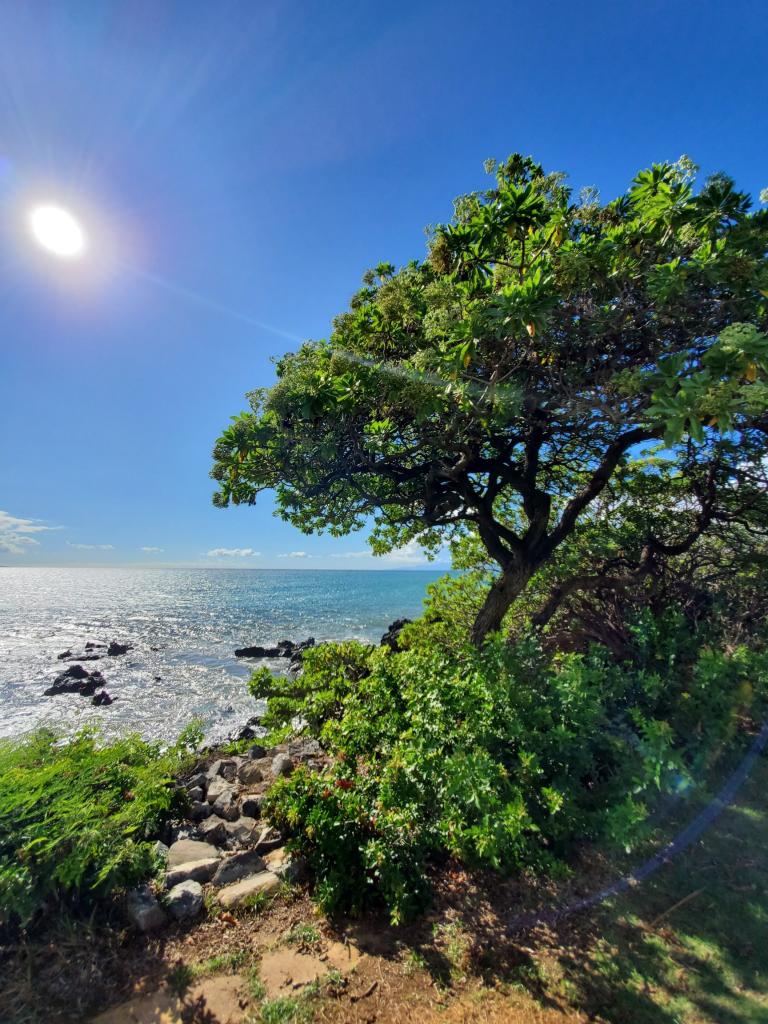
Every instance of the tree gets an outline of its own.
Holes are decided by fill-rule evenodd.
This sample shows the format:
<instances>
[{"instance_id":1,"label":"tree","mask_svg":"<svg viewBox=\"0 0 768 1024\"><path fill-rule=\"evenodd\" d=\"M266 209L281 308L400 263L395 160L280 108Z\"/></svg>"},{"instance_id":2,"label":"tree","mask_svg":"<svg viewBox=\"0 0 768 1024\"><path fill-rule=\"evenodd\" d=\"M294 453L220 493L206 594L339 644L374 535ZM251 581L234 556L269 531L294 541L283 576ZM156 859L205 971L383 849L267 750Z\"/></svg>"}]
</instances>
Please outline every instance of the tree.
<instances>
[{"instance_id":1,"label":"tree","mask_svg":"<svg viewBox=\"0 0 768 1024\"><path fill-rule=\"evenodd\" d=\"M721 173L695 191L691 161L657 165L638 174L627 193L603 206L593 189L575 199L560 175L546 175L534 160L516 155L496 168L495 187L457 199L452 221L432 230L428 258L397 270L389 263L370 271L327 341L311 342L278 361L275 386L250 393L251 411L236 416L214 447L215 505L253 503L261 490L275 489L280 515L307 533L325 530L338 537L372 522L371 545L379 554L416 538L429 552L450 536L473 530L499 570L472 629L475 644L499 627L505 614L541 567L549 564L631 459L659 441L672 462L685 533L671 538L646 537L647 562L664 558L670 546L692 544L710 528L745 459L756 465L765 454L768 423L768 211L750 212L750 199Z\"/></svg>"}]
</instances>

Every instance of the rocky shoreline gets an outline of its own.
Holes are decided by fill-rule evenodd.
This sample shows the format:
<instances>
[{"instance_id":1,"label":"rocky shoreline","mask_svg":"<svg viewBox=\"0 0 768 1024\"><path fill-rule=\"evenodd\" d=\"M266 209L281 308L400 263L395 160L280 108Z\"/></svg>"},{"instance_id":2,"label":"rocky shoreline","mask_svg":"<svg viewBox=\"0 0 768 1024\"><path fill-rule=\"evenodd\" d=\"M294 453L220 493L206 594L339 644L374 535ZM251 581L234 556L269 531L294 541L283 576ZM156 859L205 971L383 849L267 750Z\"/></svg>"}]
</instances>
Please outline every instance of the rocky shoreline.
<instances>
[{"instance_id":1,"label":"rocky shoreline","mask_svg":"<svg viewBox=\"0 0 768 1024\"><path fill-rule=\"evenodd\" d=\"M107 643L88 640L79 649L69 648L56 655L57 662L67 663L67 668L61 670L43 691L43 696L56 696L69 694L90 698L93 706L108 707L120 699L119 695L114 696L107 691L108 680L99 668L86 668L84 664L123 656L134 649L134 645L113 640ZM234 656L239 659L284 659L288 662L287 671L295 676L301 672L302 662L305 651L315 646L317 642L313 636L301 641L281 640L272 646L254 645L234 649ZM395 649L400 631L411 620L403 618L394 621L381 638L380 644ZM258 714L249 719L232 739L242 740L255 739L261 735ZM155 676L154 681L159 681L161 677Z\"/></svg>"},{"instance_id":2,"label":"rocky shoreline","mask_svg":"<svg viewBox=\"0 0 768 1024\"><path fill-rule=\"evenodd\" d=\"M164 868L161 887L144 884L128 893L125 906L129 921L141 932L154 932L175 921L190 921L202 913L208 897L227 910L276 890L283 881L299 880L305 866L285 850L284 837L261 818L264 799L276 780L291 773L299 763L319 770L331 762L315 739L298 739L267 748L255 741L244 754L222 756L219 748L206 750L191 772L176 780L187 808L183 817L169 822L154 849ZM133 649L130 644L113 641L107 644L88 640L79 651L68 649L57 655L57 661L69 663L43 692L47 697L67 693L90 698L95 706L107 707L120 698L109 695L102 671L81 664L123 656ZM289 673L301 673L304 652L317 644L313 636L301 641L282 640L270 647L255 645L235 649L235 657L245 659L286 658ZM231 740L252 741L265 733L255 714ZM399 619L391 624L381 639L381 644L396 650L400 631L411 620Z\"/></svg>"},{"instance_id":3,"label":"rocky shoreline","mask_svg":"<svg viewBox=\"0 0 768 1024\"><path fill-rule=\"evenodd\" d=\"M261 809L267 793L277 779L290 774L299 763L319 769L331 762L315 740L299 740L267 748L255 743L244 755L219 757L213 752L177 783L189 805L184 819L171 823L154 850L164 863L163 890L155 891L147 884L130 891L125 902L130 923L143 932L157 931L171 922L191 920L202 913L207 892L225 911L278 889L282 881L296 881L303 875L303 864L285 850L283 836L261 818Z\"/></svg>"}]
</instances>

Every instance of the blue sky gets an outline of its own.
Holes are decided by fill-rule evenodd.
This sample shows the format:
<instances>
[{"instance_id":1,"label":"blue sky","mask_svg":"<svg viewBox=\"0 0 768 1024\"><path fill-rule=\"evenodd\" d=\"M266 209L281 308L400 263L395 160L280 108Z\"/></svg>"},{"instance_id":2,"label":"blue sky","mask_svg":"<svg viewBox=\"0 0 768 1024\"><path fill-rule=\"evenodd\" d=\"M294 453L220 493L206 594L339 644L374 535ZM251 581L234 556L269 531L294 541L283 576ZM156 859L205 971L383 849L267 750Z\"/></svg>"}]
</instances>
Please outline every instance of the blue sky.
<instances>
[{"instance_id":1,"label":"blue sky","mask_svg":"<svg viewBox=\"0 0 768 1024\"><path fill-rule=\"evenodd\" d=\"M216 510L211 506L210 449L229 417L245 406L244 392L273 381L272 359L305 338L326 336L331 318L344 309L365 268L387 259L397 263L425 254L424 225L448 218L453 196L484 184L482 160L520 150L569 175L573 186L596 185L607 199L622 190L640 167L687 153L707 172L724 169L755 195L768 184L768 22L764 3L729 2L436 3L150 0L0 1L0 564L179 564L330 567L419 566L419 554L411 549L382 562L366 555L364 534L347 538L307 537L273 517L269 499L254 508ZM43 200L60 203L79 215L90 241L84 259L65 263L34 249L26 227L29 207Z\"/></svg>"}]
</instances>

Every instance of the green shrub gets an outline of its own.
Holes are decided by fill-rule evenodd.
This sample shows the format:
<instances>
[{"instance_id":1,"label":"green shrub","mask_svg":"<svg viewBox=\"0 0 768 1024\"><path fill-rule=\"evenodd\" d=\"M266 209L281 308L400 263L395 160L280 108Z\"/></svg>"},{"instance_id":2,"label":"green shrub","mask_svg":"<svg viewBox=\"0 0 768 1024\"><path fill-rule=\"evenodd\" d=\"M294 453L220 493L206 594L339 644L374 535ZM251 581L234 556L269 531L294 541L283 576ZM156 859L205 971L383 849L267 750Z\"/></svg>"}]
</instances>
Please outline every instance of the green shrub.
<instances>
[{"instance_id":1,"label":"green shrub","mask_svg":"<svg viewBox=\"0 0 768 1024\"><path fill-rule=\"evenodd\" d=\"M272 719L301 717L337 759L322 773L303 768L271 790L266 811L308 860L317 878L317 896L326 909L355 910L378 899L397 921L415 912L427 899L426 866L436 857L452 854L468 865L539 871L558 869L576 842L605 839L628 847L640 837L655 795L681 788L734 728L735 714L762 695L768 673L768 657L742 647L725 654L702 647L691 660L675 662L684 645L685 626L671 614L662 621L638 621L641 653L635 663L619 664L599 647L584 653L547 653L531 638L510 646L496 636L481 651L467 644L457 653L412 632L410 648L396 653L360 645L324 645L307 655L303 677L274 683L281 695L269 699Z\"/></svg>"},{"instance_id":2,"label":"green shrub","mask_svg":"<svg viewBox=\"0 0 768 1024\"><path fill-rule=\"evenodd\" d=\"M133 884L151 874L157 868L150 840L173 810L180 810L183 797L174 787L174 777L189 756L189 745L198 739L195 730L187 730L173 749L165 751L132 735L106 744L86 730L64 741L48 731L38 732L18 742L0 741L0 922L28 922L35 914L56 903L76 904Z\"/></svg>"}]
</instances>

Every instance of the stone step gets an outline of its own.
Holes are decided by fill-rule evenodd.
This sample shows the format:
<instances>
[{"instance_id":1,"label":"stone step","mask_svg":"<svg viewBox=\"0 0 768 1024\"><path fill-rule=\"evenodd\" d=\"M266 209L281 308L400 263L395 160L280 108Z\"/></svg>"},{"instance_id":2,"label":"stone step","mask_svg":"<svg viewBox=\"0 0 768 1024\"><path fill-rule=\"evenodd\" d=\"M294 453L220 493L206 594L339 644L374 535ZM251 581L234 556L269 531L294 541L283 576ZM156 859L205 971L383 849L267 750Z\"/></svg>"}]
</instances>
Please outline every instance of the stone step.
<instances>
[{"instance_id":1,"label":"stone step","mask_svg":"<svg viewBox=\"0 0 768 1024\"><path fill-rule=\"evenodd\" d=\"M261 893L272 893L281 886L281 879L273 872L265 870L221 889L218 893L218 900L225 908L233 908L239 906L249 897Z\"/></svg>"}]
</instances>

